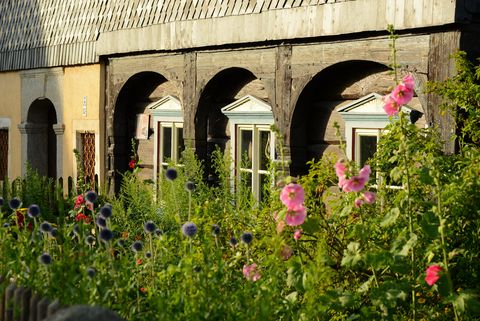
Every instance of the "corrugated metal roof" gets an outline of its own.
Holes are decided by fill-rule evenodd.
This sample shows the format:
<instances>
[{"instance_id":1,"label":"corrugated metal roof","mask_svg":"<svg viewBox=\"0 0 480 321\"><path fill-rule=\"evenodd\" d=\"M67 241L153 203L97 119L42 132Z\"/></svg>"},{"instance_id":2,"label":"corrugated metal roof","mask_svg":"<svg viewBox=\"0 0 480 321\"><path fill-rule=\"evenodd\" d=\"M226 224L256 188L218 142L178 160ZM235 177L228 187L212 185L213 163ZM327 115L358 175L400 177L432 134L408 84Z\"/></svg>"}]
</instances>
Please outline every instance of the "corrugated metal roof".
<instances>
[{"instance_id":1,"label":"corrugated metal roof","mask_svg":"<svg viewBox=\"0 0 480 321\"><path fill-rule=\"evenodd\" d=\"M183 20L206 19L235 15L241 15L285 8L290 8L334 2L349 1L353 0L207 0L0 0L0 70L28 69L64 65L94 63L98 58L95 54L95 43L100 33L123 29L145 27L151 25Z\"/></svg>"}]
</instances>

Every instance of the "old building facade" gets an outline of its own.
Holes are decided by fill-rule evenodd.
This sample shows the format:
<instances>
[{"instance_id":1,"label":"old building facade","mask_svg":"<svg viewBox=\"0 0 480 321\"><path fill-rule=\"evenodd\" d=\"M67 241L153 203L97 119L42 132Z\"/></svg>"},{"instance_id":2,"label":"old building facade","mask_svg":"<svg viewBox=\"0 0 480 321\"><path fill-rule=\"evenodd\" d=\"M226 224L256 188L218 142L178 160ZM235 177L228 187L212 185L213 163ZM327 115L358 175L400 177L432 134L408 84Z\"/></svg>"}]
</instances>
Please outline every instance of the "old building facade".
<instances>
[{"instance_id":1,"label":"old building facade","mask_svg":"<svg viewBox=\"0 0 480 321\"><path fill-rule=\"evenodd\" d=\"M53 177L76 175L72 148L78 148L90 173L96 173L111 192L118 188L120 173L127 170L132 153L131 140L136 139L144 177L154 179L169 160L178 161L184 146L193 146L199 157L207 162L214 146L227 147L237 164L235 172L249 175L254 193L267 173L266 158L278 158L274 141L283 145L292 175L305 173L307 161L339 145L332 123L339 122L344 137L350 142L349 155L360 160L363 145L374 144L378 132L385 123L386 115L380 115L378 95L384 95L394 83L391 73L392 49L386 26L391 23L397 32L396 51L401 73L412 73L416 80L416 96L410 108L423 114L422 124L439 126L446 142L445 149L451 151L453 146L449 139L454 124L435 109L439 99L422 91L426 81L443 80L454 72L450 55L460 49L477 56L479 1L391 0L301 0L271 1L263 0L221 1L193 0L83 1L24 1L0 3L2 13L0 45L0 88L4 98L0 103L0 126L6 134L1 160L10 178L24 173L26 160L42 172ZM360 122L348 123L354 113ZM278 137L271 130L272 123L279 131Z\"/></svg>"}]
</instances>

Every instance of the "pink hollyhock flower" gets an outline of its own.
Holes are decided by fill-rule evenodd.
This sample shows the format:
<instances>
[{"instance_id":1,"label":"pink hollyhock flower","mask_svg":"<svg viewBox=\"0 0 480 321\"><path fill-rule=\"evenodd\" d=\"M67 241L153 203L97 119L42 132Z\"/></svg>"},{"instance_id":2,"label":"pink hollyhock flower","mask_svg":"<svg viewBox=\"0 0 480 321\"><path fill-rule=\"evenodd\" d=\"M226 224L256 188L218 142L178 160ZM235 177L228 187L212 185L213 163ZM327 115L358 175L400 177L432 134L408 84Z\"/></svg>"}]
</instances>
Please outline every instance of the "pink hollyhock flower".
<instances>
[{"instance_id":1,"label":"pink hollyhock flower","mask_svg":"<svg viewBox=\"0 0 480 321\"><path fill-rule=\"evenodd\" d=\"M360 208L361 206L364 202L363 198L359 198L361 197L357 198L356 198L354 202L354 206L357 208Z\"/></svg>"},{"instance_id":2,"label":"pink hollyhock flower","mask_svg":"<svg viewBox=\"0 0 480 321\"><path fill-rule=\"evenodd\" d=\"M285 206L289 209L290 209L302 204L304 201L305 196L303 188L299 185L298 184L290 183L284 187L280 195L280 199Z\"/></svg>"},{"instance_id":3,"label":"pink hollyhock flower","mask_svg":"<svg viewBox=\"0 0 480 321\"><path fill-rule=\"evenodd\" d=\"M340 160L336 162L335 165L336 174L338 178L344 177L346 176L347 168L343 160Z\"/></svg>"},{"instance_id":4,"label":"pink hollyhock flower","mask_svg":"<svg viewBox=\"0 0 480 321\"><path fill-rule=\"evenodd\" d=\"M282 258L282 259L286 261L287 260L293 255L293 251L291 247L287 245L283 245L281 251L280 250L280 255Z\"/></svg>"},{"instance_id":5,"label":"pink hollyhock flower","mask_svg":"<svg viewBox=\"0 0 480 321\"><path fill-rule=\"evenodd\" d=\"M415 83L413 76L410 74L406 75L405 75L402 80L403 84L408 88L413 90L414 88L414 81Z\"/></svg>"},{"instance_id":6,"label":"pink hollyhock flower","mask_svg":"<svg viewBox=\"0 0 480 321\"><path fill-rule=\"evenodd\" d=\"M376 194L374 192L366 191L363 194L363 198L367 204L373 204L375 202L376 198Z\"/></svg>"},{"instance_id":7,"label":"pink hollyhock flower","mask_svg":"<svg viewBox=\"0 0 480 321\"><path fill-rule=\"evenodd\" d=\"M392 98L391 94L390 94L383 97L384 106L384 110L387 114L387 115L391 117L397 115L399 111L400 107L396 101L396 100Z\"/></svg>"},{"instance_id":8,"label":"pink hollyhock flower","mask_svg":"<svg viewBox=\"0 0 480 321\"><path fill-rule=\"evenodd\" d=\"M368 177L364 176L357 175L347 180L343 186L343 190L346 192L358 192L362 190L365 186L365 185L368 181Z\"/></svg>"},{"instance_id":9,"label":"pink hollyhock flower","mask_svg":"<svg viewBox=\"0 0 480 321\"><path fill-rule=\"evenodd\" d=\"M439 280L440 276L440 272L443 271L443 268L438 265L430 265L426 270L426 275L425 279L426 283L430 286L432 286Z\"/></svg>"},{"instance_id":10,"label":"pink hollyhock flower","mask_svg":"<svg viewBox=\"0 0 480 321\"><path fill-rule=\"evenodd\" d=\"M83 195L78 195L76 200L75 203L74 209L78 209L79 208L85 203L85 199L84 199Z\"/></svg>"},{"instance_id":11,"label":"pink hollyhock flower","mask_svg":"<svg viewBox=\"0 0 480 321\"><path fill-rule=\"evenodd\" d=\"M245 264L243 267L243 274L247 280L255 282L255 281L259 280L261 276L260 275L259 270L258 272L256 263L254 263L250 265Z\"/></svg>"},{"instance_id":12,"label":"pink hollyhock flower","mask_svg":"<svg viewBox=\"0 0 480 321\"><path fill-rule=\"evenodd\" d=\"M346 177L344 176L340 177L339 176L339 180L338 184L339 188L343 188L347 181Z\"/></svg>"},{"instance_id":13,"label":"pink hollyhock flower","mask_svg":"<svg viewBox=\"0 0 480 321\"><path fill-rule=\"evenodd\" d=\"M371 173L371 169L369 165L364 165L360 171L359 172L358 176L365 177L367 180L368 182L369 178L369 177Z\"/></svg>"},{"instance_id":14,"label":"pink hollyhock flower","mask_svg":"<svg viewBox=\"0 0 480 321\"><path fill-rule=\"evenodd\" d=\"M414 92L412 88L407 87L404 83L401 83L395 87L391 94L392 99L394 99L398 105L404 105L411 101L413 97Z\"/></svg>"},{"instance_id":15,"label":"pink hollyhock flower","mask_svg":"<svg viewBox=\"0 0 480 321\"><path fill-rule=\"evenodd\" d=\"M296 229L293 236L296 241L298 241L301 237L302 234L302 230L300 229Z\"/></svg>"},{"instance_id":16,"label":"pink hollyhock flower","mask_svg":"<svg viewBox=\"0 0 480 321\"><path fill-rule=\"evenodd\" d=\"M304 206L300 205L293 208L288 209L288 210L285 217L286 224L290 226L297 226L303 224L305 220L306 216L306 210Z\"/></svg>"}]
</instances>

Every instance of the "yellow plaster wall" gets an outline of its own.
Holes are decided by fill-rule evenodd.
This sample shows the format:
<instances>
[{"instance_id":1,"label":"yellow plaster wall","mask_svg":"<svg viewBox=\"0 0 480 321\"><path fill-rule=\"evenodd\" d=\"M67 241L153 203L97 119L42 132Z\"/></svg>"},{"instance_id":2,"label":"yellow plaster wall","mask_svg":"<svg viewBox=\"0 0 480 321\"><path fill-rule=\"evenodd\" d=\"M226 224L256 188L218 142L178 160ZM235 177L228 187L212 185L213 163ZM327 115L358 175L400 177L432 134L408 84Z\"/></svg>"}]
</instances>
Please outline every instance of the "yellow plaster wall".
<instances>
[{"instance_id":1,"label":"yellow plaster wall","mask_svg":"<svg viewBox=\"0 0 480 321\"><path fill-rule=\"evenodd\" d=\"M103 70L100 64L69 67L64 68L64 122L65 126L64 139L64 146L63 177L71 176L76 177L76 164L73 149L79 147L77 140L77 133L87 131L95 133L95 172L99 175L99 179L102 179L104 175L104 160L102 151L104 150L103 108L104 95L103 84ZM83 114L84 110L84 100L86 97L86 115Z\"/></svg>"},{"instance_id":2,"label":"yellow plaster wall","mask_svg":"<svg viewBox=\"0 0 480 321\"><path fill-rule=\"evenodd\" d=\"M12 179L21 176L21 135L17 127L21 120L21 84L19 72L5 72L0 74L0 118L7 118L10 120L9 137L9 147L8 174L10 179Z\"/></svg>"}]
</instances>

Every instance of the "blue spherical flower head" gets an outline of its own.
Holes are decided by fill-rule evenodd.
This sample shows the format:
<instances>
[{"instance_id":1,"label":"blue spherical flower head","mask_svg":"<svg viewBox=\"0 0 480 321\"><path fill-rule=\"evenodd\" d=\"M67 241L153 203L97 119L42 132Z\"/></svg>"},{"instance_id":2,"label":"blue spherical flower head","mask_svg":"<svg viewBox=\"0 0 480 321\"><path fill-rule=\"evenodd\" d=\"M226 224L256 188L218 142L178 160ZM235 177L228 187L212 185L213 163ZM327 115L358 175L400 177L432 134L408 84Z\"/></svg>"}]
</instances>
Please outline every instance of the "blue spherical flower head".
<instances>
[{"instance_id":1,"label":"blue spherical flower head","mask_svg":"<svg viewBox=\"0 0 480 321\"><path fill-rule=\"evenodd\" d=\"M248 245L252 242L253 238L253 234L250 232L244 232L241 236L241 241L246 244Z\"/></svg>"},{"instance_id":2,"label":"blue spherical flower head","mask_svg":"<svg viewBox=\"0 0 480 321\"><path fill-rule=\"evenodd\" d=\"M156 228L155 223L152 221L151 220L147 221L144 225L144 229L146 233L151 233L155 232Z\"/></svg>"},{"instance_id":3,"label":"blue spherical flower head","mask_svg":"<svg viewBox=\"0 0 480 321\"><path fill-rule=\"evenodd\" d=\"M15 197L14 198L10 200L9 205L9 206L12 210L16 210L17 209L21 206L21 202L19 198Z\"/></svg>"},{"instance_id":4,"label":"blue spherical flower head","mask_svg":"<svg viewBox=\"0 0 480 321\"><path fill-rule=\"evenodd\" d=\"M90 278L93 278L96 274L96 270L94 268L90 267L89 266L86 270L87 274Z\"/></svg>"},{"instance_id":5,"label":"blue spherical flower head","mask_svg":"<svg viewBox=\"0 0 480 321\"><path fill-rule=\"evenodd\" d=\"M95 241L95 237L92 235L88 235L85 240L85 242L89 245L93 245Z\"/></svg>"},{"instance_id":6,"label":"blue spherical flower head","mask_svg":"<svg viewBox=\"0 0 480 321\"><path fill-rule=\"evenodd\" d=\"M93 203L97 202L98 196L94 191L87 191L85 194L85 198L88 202Z\"/></svg>"},{"instance_id":7,"label":"blue spherical flower head","mask_svg":"<svg viewBox=\"0 0 480 321\"><path fill-rule=\"evenodd\" d=\"M80 234L80 228L78 224L74 224L73 228L73 232L78 235Z\"/></svg>"},{"instance_id":8,"label":"blue spherical flower head","mask_svg":"<svg viewBox=\"0 0 480 321\"><path fill-rule=\"evenodd\" d=\"M213 224L212 227L212 235L216 237L217 236L220 234L220 226L216 224Z\"/></svg>"},{"instance_id":9,"label":"blue spherical flower head","mask_svg":"<svg viewBox=\"0 0 480 321\"><path fill-rule=\"evenodd\" d=\"M148 251L148 252L145 253L146 258L151 258L152 257L152 253Z\"/></svg>"},{"instance_id":10,"label":"blue spherical flower head","mask_svg":"<svg viewBox=\"0 0 480 321\"><path fill-rule=\"evenodd\" d=\"M134 252L138 252L142 251L143 247L143 243L140 241L135 241L132 245L131 247Z\"/></svg>"},{"instance_id":11,"label":"blue spherical flower head","mask_svg":"<svg viewBox=\"0 0 480 321\"><path fill-rule=\"evenodd\" d=\"M163 235L163 233L161 229L157 228L156 228L154 232L156 235L157 236L159 237Z\"/></svg>"},{"instance_id":12,"label":"blue spherical flower head","mask_svg":"<svg viewBox=\"0 0 480 321\"><path fill-rule=\"evenodd\" d=\"M52 263L52 259L51 255L47 253L44 253L40 255L38 259L41 264L48 265Z\"/></svg>"},{"instance_id":13,"label":"blue spherical flower head","mask_svg":"<svg viewBox=\"0 0 480 321\"><path fill-rule=\"evenodd\" d=\"M28 209L27 213L29 217L34 218L38 217L40 214L40 208L39 206L35 204L31 204L28 208Z\"/></svg>"},{"instance_id":14,"label":"blue spherical flower head","mask_svg":"<svg viewBox=\"0 0 480 321\"><path fill-rule=\"evenodd\" d=\"M185 236L189 237L193 237L197 232L197 226L192 222L186 222L182 227L182 232Z\"/></svg>"},{"instance_id":15,"label":"blue spherical flower head","mask_svg":"<svg viewBox=\"0 0 480 321\"><path fill-rule=\"evenodd\" d=\"M52 228L51 224L45 221L40 224L40 231L44 233L48 233L52 231L53 228Z\"/></svg>"},{"instance_id":16,"label":"blue spherical flower head","mask_svg":"<svg viewBox=\"0 0 480 321\"><path fill-rule=\"evenodd\" d=\"M238 242L236 238L235 237L231 237L229 241L229 244L234 247L238 244Z\"/></svg>"},{"instance_id":17,"label":"blue spherical flower head","mask_svg":"<svg viewBox=\"0 0 480 321\"><path fill-rule=\"evenodd\" d=\"M8 223L4 223L3 226L5 228L7 228L11 225Z\"/></svg>"},{"instance_id":18,"label":"blue spherical flower head","mask_svg":"<svg viewBox=\"0 0 480 321\"><path fill-rule=\"evenodd\" d=\"M195 187L195 183L191 181L187 181L185 184L185 189L190 192L194 191L196 186Z\"/></svg>"},{"instance_id":19,"label":"blue spherical flower head","mask_svg":"<svg viewBox=\"0 0 480 321\"><path fill-rule=\"evenodd\" d=\"M111 206L107 206L107 204L106 204L101 208L100 209L99 213L103 218L107 219L111 217L112 213L112 208Z\"/></svg>"},{"instance_id":20,"label":"blue spherical flower head","mask_svg":"<svg viewBox=\"0 0 480 321\"><path fill-rule=\"evenodd\" d=\"M121 247L124 247L125 245L125 240L123 239L118 239L117 241L117 245Z\"/></svg>"},{"instance_id":21,"label":"blue spherical flower head","mask_svg":"<svg viewBox=\"0 0 480 321\"><path fill-rule=\"evenodd\" d=\"M99 234L100 239L104 242L108 242L113 238L113 234L111 230L107 229L102 229Z\"/></svg>"},{"instance_id":22,"label":"blue spherical flower head","mask_svg":"<svg viewBox=\"0 0 480 321\"><path fill-rule=\"evenodd\" d=\"M101 216L99 216L98 218L97 216L96 222L97 226L99 226L101 228L106 228L107 226L107 224L106 219Z\"/></svg>"},{"instance_id":23,"label":"blue spherical flower head","mask_svg":"<svg viewBox=\"0 0 480 321\"><path fill-rule=\"evenodd\" d=\"M176 179L177 177L177 170L174 168L168 168L165 173L165 175L167 179L172 181Z\"/></svg>"},{"instance_id":24,"label":"blue spherical flower head","mask_svg":"<svg viewBox=\"0 0 480 321\"><path fill-rule=\"evenodd\" d=\"M54 228L52 228L52 229L49 233L50 236L54 238L57 238L59 234L58 229Z\"/></svg>"},{"instance_id":25,"label":"blue spherical flower head","mask_svg":"<svg viewBox=\"0 0 480 321\"><path fill-rule=\"evenodd\" d=\"M3 197L0 197L0 206L1 208L4 204L4 200Z\"/></svg>"}]
</instances>

